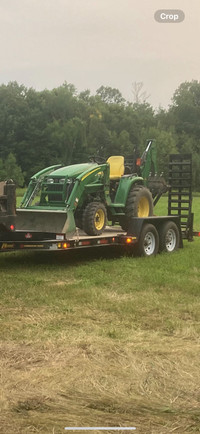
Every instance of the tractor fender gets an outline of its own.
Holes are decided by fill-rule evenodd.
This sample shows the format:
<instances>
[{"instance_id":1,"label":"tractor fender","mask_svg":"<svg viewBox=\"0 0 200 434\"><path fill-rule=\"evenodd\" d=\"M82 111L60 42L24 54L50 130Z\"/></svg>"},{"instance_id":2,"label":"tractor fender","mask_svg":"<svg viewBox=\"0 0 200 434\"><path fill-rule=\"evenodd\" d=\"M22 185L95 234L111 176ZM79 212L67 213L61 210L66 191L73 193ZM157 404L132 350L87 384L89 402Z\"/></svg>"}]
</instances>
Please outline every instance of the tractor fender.
<instances>
[{"instance_id":1,"label":"tractor fender","mask_svg":"<svg viewBox=\"0 0 200 434\"><path fill-rule=\"evenodd\" d=\"M140 177L132 175L126 176L126 175L122 177L121 177L118 188L116 194L114 203L118 203L126 205L127 200L131 187L138 184L143 186L144 185L144 181L142 177Z\"/></svg>"}]
</instances>

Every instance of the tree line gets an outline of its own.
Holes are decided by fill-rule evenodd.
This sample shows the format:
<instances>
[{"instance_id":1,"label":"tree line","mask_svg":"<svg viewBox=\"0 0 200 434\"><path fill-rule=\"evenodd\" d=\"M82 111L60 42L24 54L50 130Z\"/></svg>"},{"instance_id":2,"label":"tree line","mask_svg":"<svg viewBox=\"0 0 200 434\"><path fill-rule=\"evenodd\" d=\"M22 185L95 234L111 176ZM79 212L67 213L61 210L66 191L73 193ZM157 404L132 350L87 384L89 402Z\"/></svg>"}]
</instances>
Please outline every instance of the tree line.
<instances>
[{"instance_id":1,"label":"tree line","mask_svg":"<svg viewBox=\"0 0 200 434\"><path fill-rule=\"evenodd\" d=\"M140 156L144 150L148 139L154 139L156 144L159 171L163 173L167 180L168 159L169 153L193 153L193 190L200 190L200 82L194 81L181 83L172 97L171 104L168 109L160 108L156 110L147 102L138 100L133 103L125 100L119 90L111 87L101 86L93 96L89 90L78 93L74 85L65 82L63 85L52 90L37 91L14 82L0 85L0 180L12 178L21 186L26 185L33 174L43 168L54 164L61 163L65 165L88 161L89 156L96 155L107 157L111 155Z\"/></svg>"}]
</instances>

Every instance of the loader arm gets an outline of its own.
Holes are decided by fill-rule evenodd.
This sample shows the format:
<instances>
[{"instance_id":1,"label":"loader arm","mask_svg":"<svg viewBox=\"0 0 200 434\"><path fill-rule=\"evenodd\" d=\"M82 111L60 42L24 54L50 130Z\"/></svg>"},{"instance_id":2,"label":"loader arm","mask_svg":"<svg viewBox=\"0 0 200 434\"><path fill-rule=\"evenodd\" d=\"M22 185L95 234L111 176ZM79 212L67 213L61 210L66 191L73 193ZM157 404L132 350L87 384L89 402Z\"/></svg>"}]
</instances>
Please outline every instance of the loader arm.
<instances>
[{"instance_id":1,"label":"loader arm","mask_svg":"<svg viewBox=\"0 0 200 434\"><path fill-rule=\"evenodd\" d=\"M163 176L158 176L157 159L157 154L155 145L152 140L149 140L146 148L140 160L140 173L144 180L144 185L149 188L152 194L154 201L154 207L161 196L169 190L169 187L166 182Z\"/></svg>"},{"instance_id":2,"label":"loader arm","mask_svg":"<svg viewBox=\"0 0 200 434\"><path fill-rule=\"evenodd\" d=\"M147 180L153 168L153 172L154 176L157 176L158 169L157 168L157 156L155 144L154 145L153 140L149 140L146 148L143 154L142 155L140 162L140 166L141 176L143 177L145 186L147 184Z\"/></svg>"},{"instance_id":3,"label":"loader arm","mask_svg":"<svg viewBox=\"0 0 200 434\"><path fill-rule=\"evenodd\" d=\"M22 199L20 206L20 208L27 208L31 203L37 194L40 188L41 183L44 177L45 176L49 174L56 169L62 166L61 164L57 165L54 165L44 169L38 172L34 175L31 178L30 182L26 191Z\"/></svg>"}]
</instances>

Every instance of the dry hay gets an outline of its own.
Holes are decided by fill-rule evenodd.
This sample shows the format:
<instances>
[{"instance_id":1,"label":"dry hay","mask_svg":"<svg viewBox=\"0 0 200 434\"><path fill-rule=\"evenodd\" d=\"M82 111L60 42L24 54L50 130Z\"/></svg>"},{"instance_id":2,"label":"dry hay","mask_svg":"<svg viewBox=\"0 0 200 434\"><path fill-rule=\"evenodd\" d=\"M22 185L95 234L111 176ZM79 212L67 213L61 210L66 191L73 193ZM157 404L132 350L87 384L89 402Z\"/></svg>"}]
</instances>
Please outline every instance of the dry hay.
<instances>
[{"instance_id":1,"label":"dry hay","mask_svg":"<svg viewBox=\"0 0 200 434\"><path fill-rule=\"evenodd\" d=\"M64 426L137 426L137 432L144 433L190 433L198 430L199 417L200 385L200 365L196 338L192 342L179 337L172 337L160 338L158 333L151 334L151 339L148 333L138 331L131 335L133 340L123 345L101 337L94 341L92 336L83 339L81 335L71 339L63 335L56 343L50 340L43 345L39 342L22 344L3 342L0 347L1 392L0 397L1 418L0 427L0 433L29 433L33 432L56 433L64 433Z\"/></svg>"}]
</instances>

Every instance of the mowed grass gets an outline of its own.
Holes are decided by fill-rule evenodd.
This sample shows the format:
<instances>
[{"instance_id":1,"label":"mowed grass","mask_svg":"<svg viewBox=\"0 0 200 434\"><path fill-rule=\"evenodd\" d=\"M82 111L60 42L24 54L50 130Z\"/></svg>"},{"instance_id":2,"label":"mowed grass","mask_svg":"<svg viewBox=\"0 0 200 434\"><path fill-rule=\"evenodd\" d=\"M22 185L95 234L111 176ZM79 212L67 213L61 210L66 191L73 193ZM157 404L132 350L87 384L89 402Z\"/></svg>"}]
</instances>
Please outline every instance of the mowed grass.
<instances>
[{"instance_id":1,"label":"mowed grass","mask_svg":"<svg viewBox=\"0 0 200 434\"><path fill-rule=\"evenodd\" d=\"M1 337L0 346L0 433L65 433L64 427L73 426L106 426L137 427L136 433L191 433L200 431L200 347L199 343L200 323L200 271L199 262L200 240L196 238L193 243L184 242L184 248L172 254L158 255L154 258L140 258L123 255L120 249L88 249L75 252L16 252L0 254L1 307L0 328ZM194 206L196 230L200 228L199 198ZM159 215L166 206L166 198L162 198L155 211Z\"/></svg>"}]
</instances>

